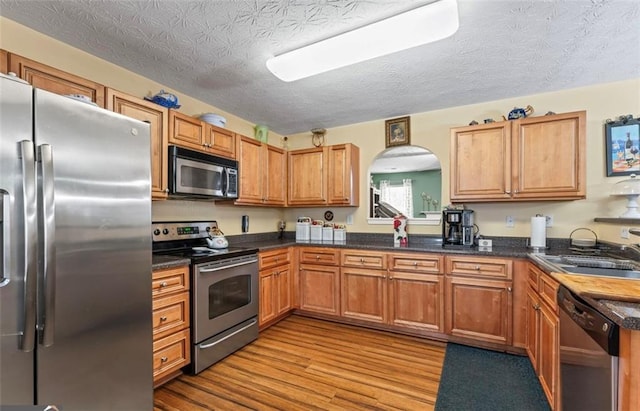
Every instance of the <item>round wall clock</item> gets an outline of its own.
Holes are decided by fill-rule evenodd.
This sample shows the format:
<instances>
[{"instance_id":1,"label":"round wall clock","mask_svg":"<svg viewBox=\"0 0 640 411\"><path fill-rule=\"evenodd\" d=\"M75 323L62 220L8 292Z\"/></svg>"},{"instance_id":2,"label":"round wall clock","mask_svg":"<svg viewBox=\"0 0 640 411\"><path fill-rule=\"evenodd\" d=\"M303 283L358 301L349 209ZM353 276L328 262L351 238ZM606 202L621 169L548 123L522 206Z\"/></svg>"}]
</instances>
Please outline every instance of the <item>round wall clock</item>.
<instances>
[{"instance_id":1,"label":"round wall clock","mask_svg":"<svg viewBox=\"0 0 640 411\"><path fill-rule=\"evenodd\" d=\"M324 219L327 221L332 221L334 217L334 216L333 212L329 210L324 213Z\"/></svg>"}]
</instances>

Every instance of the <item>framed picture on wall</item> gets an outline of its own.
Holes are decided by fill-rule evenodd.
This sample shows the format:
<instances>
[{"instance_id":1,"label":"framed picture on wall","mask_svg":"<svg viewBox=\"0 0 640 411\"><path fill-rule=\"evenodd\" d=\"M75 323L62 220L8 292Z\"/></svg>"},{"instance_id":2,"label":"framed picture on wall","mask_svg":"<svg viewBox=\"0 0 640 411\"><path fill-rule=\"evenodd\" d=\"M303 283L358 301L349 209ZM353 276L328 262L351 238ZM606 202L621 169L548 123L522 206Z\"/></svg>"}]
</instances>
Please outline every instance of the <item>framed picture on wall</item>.
<instances>
[{"instance_id":1,"label":"framed picture on wall","mask_svg":"<svg viewBox=\"0 0 640 411\"><path fill-rule=\"evenodd\" d=\"M386 134L385 147L387 148L395 146L406 145L410 144L410 117L406 116L385 121Z\"/></svg>"},{"instance_id":2,"label":"framed picture on wall","mask_svg":"<svg viewBox=\"0 0 640 411\"><path fill-rule=\"evenodd\" d=\"M610 121L605 124L605 141L607 172L607 176L621 176L640 173L640 119L626 118L621 121Z\"/></svg>"}]
</instances>

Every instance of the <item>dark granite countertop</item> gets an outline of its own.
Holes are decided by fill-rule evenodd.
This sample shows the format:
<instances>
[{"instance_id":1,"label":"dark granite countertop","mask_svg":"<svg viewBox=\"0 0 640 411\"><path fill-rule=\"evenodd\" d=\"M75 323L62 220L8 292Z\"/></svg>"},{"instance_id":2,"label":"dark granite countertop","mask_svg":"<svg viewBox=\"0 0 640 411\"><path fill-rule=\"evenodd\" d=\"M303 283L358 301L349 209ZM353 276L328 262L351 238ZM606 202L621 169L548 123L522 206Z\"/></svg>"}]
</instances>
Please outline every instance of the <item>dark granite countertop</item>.
<instances>
[{"instance_id":1,"label":"dark granite countertop","mask_svg":"<svg viewBox=\"0 0 640 411\"><path fill-rule=\"evenodd\" d=\"M409 237L409 247L394 247L392 235L361 233L348 233L346 241L338 243L332 242L295 242L295 233L288 232L284 239L278 239L276 234L271 233L255 234L246 234L228 237L230 244L236 246L256 248L261 251L293 246L328 247L403 252L457 254L528 259L532 249L527 246L526 239L520 238L493 238L493 247L485 249L476 246L472 247L462 246L443 246L440 236L423 236L417 235ZM584 296L580 296L621 327L640 331L640 304L611 300L599 300ZM569 239L552 239L547 239L547 254L570 254ZM548 272L543 266L539 267Z\"/></svg>"},{"instance_id":2,"label":"dark granite countertop","mask_svg":"<svg viewBox=\"0 0 640 411\"><path fill-rule=\"evenodd\" d=\"M152 269L157 270L171 268L180 266L189 265L191 260L185 258L173 256L163 255L155 255L155 253L152 257Z\"/></svg>"}]
</instances>

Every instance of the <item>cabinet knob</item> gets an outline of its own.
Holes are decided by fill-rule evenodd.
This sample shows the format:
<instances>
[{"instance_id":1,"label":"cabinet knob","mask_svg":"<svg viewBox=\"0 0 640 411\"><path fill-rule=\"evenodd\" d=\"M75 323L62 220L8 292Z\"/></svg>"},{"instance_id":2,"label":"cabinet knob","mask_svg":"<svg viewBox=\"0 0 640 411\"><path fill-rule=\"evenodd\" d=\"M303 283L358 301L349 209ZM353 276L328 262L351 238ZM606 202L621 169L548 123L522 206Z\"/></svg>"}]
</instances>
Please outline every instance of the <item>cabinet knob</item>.
<instances>
[{"instance_id":1,"label":"cabinet knob","mask_svg":"<svg viewBox=\"0 0 640 411\"><path fill-rule=\"evenodd\" d=\"M533 304L533 306L534 310L538 310L540 309L540 305L538 304Z\"/></svg>"},{"instance_id":2,"label":"cabinet knob","mask_svg":"<svg viewBox=\"0 0 640 411\"><path fill-rule=\"evenodd\" d=\"M511 191L510 190L506 190L505 193L507 194L511 194Z\"/></svg>"},{"instance_id":3,"label":"cabinet knob","mask_svg":"<svg viewBox=\"0 0 640 411\"><path fill-rule=\"evenodd\" d=\"M320 257L318 254L316 257L316 260L319 260L320 258Z\"/></svg>"},{"instance_id":4,"label":"cabinet knob","mask_svg":"<svg viewBox=\"0 0 640 411\"><path fill-rule=\"evenodd\" d=\"M389 280L393 280L394 279L393 276L389 276Z\"/></svg>"},{"instance_id":5,"label":"cabinet knob","mask_svg":"<svg viewBox=\"0 0 640 411\"><path fill-rule=\"evenodd\" d=\"M413 263L414 267L417 267L419 265L417 264L419 263L415 262Z\"/></svg>"},{"instance_id":6,"label":"cabinet knob","mask_svg":"<svg viewBox=\"0 0 640 411\"><path fill-rule=\"evenodd\" d=\"M480 269L480 267L481 266L477 265L475 266L475 270L479 271Z\"/></svg>"},{"instance_id":7,"label":"cabinet knob","mask_svg":"<svg viewBox=\"0 0 640 411\"><path fill-rule=\"evenodd\" d=\"M169 189L167 187L164 191L165 193L169 193Z\"/></svg>"},{"instance_id":8,"label":"cabinet knob","mask_svg":"<svg viewBox=\"0 0 640 411\"><path fill-rule=\"evenodd\" d=\"M160 321L167 321L167 317L166 316L162 316L161 318L160 316Z\"/></svg>"},{"instance_id":9,"label":"cabinet knob","mask_svg":"<svg viewBox=\"0 0 640 411\"><path fill-rule=\"evenodd\" d=\"M168 283L167 282L164 282L160 283L160 285L161 289L163 287L167 287L168 285Z\"/></svg>"},{"instance_id":10,"label":"cabinet knob","mask_svg":"<svg viewBox=\"0 0 640 411\"><path fill-rule=\"evenodd\" d=\"M512 292L512 287L507 287L507 291L510 292Z\"/></svg>"},{"instance_id":11,"label":"cabinet knob","mask_svg":"<svg viewBox=\"0 0 640 411\"><path fill-rule=\"evenodd\" d=\"M164 363L168 361L168 357L161 357L161 362Z\"/></svg>"},{"instance_id":12,"label":"cabinet knob","mask_svg":"<svg viewBox=\"0 0 640 411\"><path fill-rule=\"evenodd\" d=\"M364 258L361 258L360 260L361 264L364 264Z\"/></svg>"}]
</instances>

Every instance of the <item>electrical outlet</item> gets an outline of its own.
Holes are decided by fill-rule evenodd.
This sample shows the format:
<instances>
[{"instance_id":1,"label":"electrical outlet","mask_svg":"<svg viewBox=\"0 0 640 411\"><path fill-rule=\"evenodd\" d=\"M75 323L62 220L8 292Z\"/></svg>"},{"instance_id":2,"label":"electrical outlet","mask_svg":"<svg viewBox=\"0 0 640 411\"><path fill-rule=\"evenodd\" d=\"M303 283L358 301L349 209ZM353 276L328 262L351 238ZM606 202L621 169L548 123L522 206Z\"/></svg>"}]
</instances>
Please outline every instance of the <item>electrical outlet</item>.
<instances>
[{"instance_id":1,"label":"electrical outlet","mask_svg":"<svg viewBox=\"0 0 640 411\"><path fill-rule=\"evenodd\" d=\"M346 224L348 225L352 225L353 223L353 214L348 214L346 218Z\"/></svg>"},{"instance_id":2,"label":"electrical outlet","mask_svg":"<svg viewBox=\"0 0 640 411\"><path fill-rule=\"evenodd\" d=\"M629 231L629 227L622 227L620 233L620 237L623 239L629 239L630 234Z\"/></svg>"},{"instance_id":3,"label":"electrical outlet","mask_svg":"<svg viewBox=\"0 0 640 411\"><path fill-rule=\"evenodd\" d=\"M514 226L514 217L512 216L506 216L505 220L506 226L506 227L511 228L515 227Z\"/></svg>"},{"instance_id":4,"label":"electrical outlet","mask_svg":"<svg viewBox=\"0 0 640 411\"><path fill-rule=\"evenodd\" d=\"M547 215L545 216L546 222L546 227L548 228L553 227L553 215Z\"/></svg>"}]
</instances>

